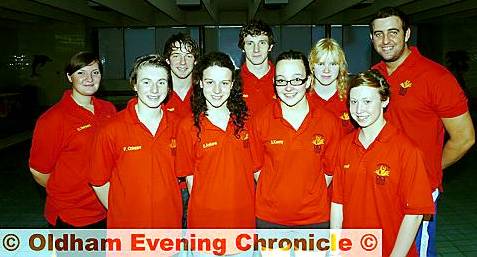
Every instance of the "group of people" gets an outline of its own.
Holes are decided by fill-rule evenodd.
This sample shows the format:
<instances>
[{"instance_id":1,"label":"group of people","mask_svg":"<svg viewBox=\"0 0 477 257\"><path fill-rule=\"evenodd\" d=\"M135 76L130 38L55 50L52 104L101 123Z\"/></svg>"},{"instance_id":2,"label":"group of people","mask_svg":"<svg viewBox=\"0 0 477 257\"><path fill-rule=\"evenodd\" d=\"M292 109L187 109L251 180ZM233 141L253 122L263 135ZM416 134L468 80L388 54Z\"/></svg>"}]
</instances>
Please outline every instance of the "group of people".
<instances>
[{"instance_id":1,"label":"group of people","mask_svg":"<svg viewBox=\"0 0 477 257\"><path fill-rule=\"evenodd\" d=\"M408 46L410 26L406 16L396 8L384 8L370 21L370 37L376 51L383 59L369 70L349 77L345 55L339 44L331 38L320 39L308 55L292 50L280 53L273 64L269 57L274 43L271 27L260 21L253 21L241 28L238 45L244 54L244 62L238 71L229 55L219 52L211 52L199 57L199 48L189 35L178 33L166 42L163 55L154 54L138 57L130 74L129 82L136 95L128 103L126 108L118 113L112 104L94 97L101 81L102 67L97 57L85 51L72 56L65 73L73 88L66 91L62 99L39 118L35 128L30 157L30 169L36 181L47 189L45 216L51 228L246 228L362 228L383 229L383 256L436 256L435 248L436 202L442 187L442 170L460 159L474 143L474 131L465 96L455 79L445 68L421 55L417 48ZM444 131L450 136L444 143Z\"/></svg>"}]
</instances>

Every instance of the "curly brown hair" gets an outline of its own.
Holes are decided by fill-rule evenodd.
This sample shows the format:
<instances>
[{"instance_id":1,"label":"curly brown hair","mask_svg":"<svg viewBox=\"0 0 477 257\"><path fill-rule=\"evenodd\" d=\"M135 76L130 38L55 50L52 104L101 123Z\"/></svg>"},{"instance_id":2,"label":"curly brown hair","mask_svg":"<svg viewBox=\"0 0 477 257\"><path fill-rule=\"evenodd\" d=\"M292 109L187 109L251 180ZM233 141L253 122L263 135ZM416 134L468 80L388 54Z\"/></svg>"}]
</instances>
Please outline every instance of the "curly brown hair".
<instances>
[{"instance_id":1,"label":"curly brown hair","mask_svg":"<svg viewBox=\"0 0 477 257\"><path fill-rule=\"evenodd\" d=\"M194 68L193 75L193 93L191 97L191 105L194 118L194 125L198 130L197 135L200 141L201 124L201 120L204 116L207 116L207 108L206 99L204 95L203 90L200 86L200 82L203 78L203 73L206 68L213 66L223 67L232 71L232 75L233 85L227 103L227 107L230 112L230 116L235 127L234 134L238 139L240 133L243 129L248 116L248 110L243 97L242 85L238 70L237 71L231 58L227 54L220 52L211 52L201 57Z\"/></svg>"}]
</instances>

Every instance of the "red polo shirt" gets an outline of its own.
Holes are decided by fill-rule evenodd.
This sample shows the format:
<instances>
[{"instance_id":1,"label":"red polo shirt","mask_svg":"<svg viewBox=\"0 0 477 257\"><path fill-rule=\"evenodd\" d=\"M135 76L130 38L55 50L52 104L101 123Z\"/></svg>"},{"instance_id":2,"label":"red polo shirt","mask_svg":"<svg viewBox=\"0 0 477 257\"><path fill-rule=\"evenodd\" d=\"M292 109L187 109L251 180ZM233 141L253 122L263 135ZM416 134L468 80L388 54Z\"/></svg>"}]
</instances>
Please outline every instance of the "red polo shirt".
<instances>
[{"instance_id":1,"label":"red polo shirt","mask_svg":"<svg viewBox=\"0 0 477 257\"><path fill-rule=\"evenodd\" d=\"M199 137L192 118L186 118L181 121L178 131L177 142L176 170L179 176L194 175L193 186L189 201L188 218L188 228L255 228L254 200L255 192L253 175L254 171L250 147L250 136L247 129L243 130L237 139L234 133L235 127L230 119L225 132L213 124L204 115L201 119L201 131Z\"/></svg>"},{"instance_id":2,"label":"red polo shirt","mask_svg":"<svg viewBox=\"0 0 477 257\"><path fill-rule=\"evenodd\" d=\"M263 107L271 103L276 98L275 93L273 82L275 72L275 68L271 62L269 62L269 71L261 78L257 78L254 74L249 71L246 64L243 64L240 73L242 81L243 89L243 98L245 99L250 115L252 115L263 109Z\"/></svg>"},{"instance_id":3,"label":"red polo shirt","mask_svg":"<svg viewBox=\"0 0 477 257\"><path fill-rule=\"evenodd\" d=\"M156 133L156 135L152 135L148 129L139 121L135 108L137 97L129 101L128 106L99 130L92 145L93 153L91 159L91 168L89 174L89 180L92 185L100 186L110 181L108 217L108 228L181 228L182 204L176 175L174 171L175 137L175 119L171 113L165 111Z\"/></svg>"},{"instance_id":4,"label":"red polo shirt","mask_svg":"<svg viewBox=\"0 0 477 257\"><path fill-rule=\"evenodd\" d=\"M174 90L172 91L169 96L167 103L165 103L164 108L171 112L175 113L175 115L179 118L181 118L192 115L191 104L191 96L192 86L188 91L183 101Z\"/></svg>"},{"instance_id":5,"label":"red polo shirt","mask_svg":"<svg viewBox=\"0 0 477 257\"><path fill-rule=\"evenodd\" d=\"M384 75L391 87L391 99L386 118L395 124L422 150L429 180L432 190L442 186L442 153L444 138L444 128L441 118L452 118L463 114L468 111L467 100L464 93L451 73L440 65L426 58L420 54L417 48L411 47L411 53L399 67L391 75L387 73L385 62L380 62L372 68L379 70Z\"/></svg>"},{"instance_id":6,"label":"red polo shirt","mask_svg":"<svg viewBox=\"0 0 477 257\"><path fill-rule=\"evenodd\" d=\"M360 129L348 135L339 144L336 162L336 169L333 179L333 192L332 201L343 205L343 228L364 229L383 229L383 256L389 256L394 246L402 220L406 214L415 215L434 213L434 206L424 164L420 150L400 131L388 122L373 143L365 150L358 138ZM410 249L408 256L418 256L414 244Z\"/></svg>"},{"instance_id":7,"label":"red polo shirt","mask_svg":"<svg viewBox=\"0 0 477 257\"><path fill-rule=\"evenodd\" d=\"M317 104L325 108L332 113L341 121L341 125L343 130L343 134L347 134L353 131L355 128L351 121L351 116L350 116L346 97L345 99L340 99L337 91L330 99L326 100L322 98L312 89L308 94L308 98L311 104Z\"/></svg>"},{"instance_id":8,"label":"red polo shirt","mask_svg":"<svg viewBox=\"0 0 477 257\"><path fill-rule=\"evenodd\" d=\"M341 124L330 112L319 106L310 105L310 110L297 132L283 117L280 104L278 100L268 106L254 117L252 126L254 143L253 152L257 166L261 171L258 183L256 197L256 216L261 219L273 223L290 226L297 225L307 225L325 222L329 220L329 210L330 206L324 174L331 174L334 153L341 133Z\"/></svg>"},{"instance_id":9,"label":"red polo shirt","mask_svg":"<svg viewBox=\"0 0 477 257\"><path fill-rule=\"evenodd\" d=\"M88 183L86 174L88 166L88 157L91 150L89 146L94 134L95 128L106 119L115 114L116 110L112 103L92 97L92 102L95 110L94 114L80 106L72 99L72 90L67 90L60 101L40 116L37 121L33 136L29 162L29 166L39 172L50 175L46 188L47 194L44 214L49 224L56 225L57 217L74 226L85 226L98 222L106 217L106 212Z\"/></svg>"}]
</instances>

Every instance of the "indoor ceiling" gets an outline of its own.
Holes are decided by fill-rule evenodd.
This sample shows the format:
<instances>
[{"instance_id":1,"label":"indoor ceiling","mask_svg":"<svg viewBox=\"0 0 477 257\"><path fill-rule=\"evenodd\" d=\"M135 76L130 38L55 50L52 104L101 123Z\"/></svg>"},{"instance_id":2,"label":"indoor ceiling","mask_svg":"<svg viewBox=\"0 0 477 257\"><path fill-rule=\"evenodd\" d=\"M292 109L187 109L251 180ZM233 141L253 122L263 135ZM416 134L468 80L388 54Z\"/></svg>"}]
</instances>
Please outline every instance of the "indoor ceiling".
<instances>
[{"instance_id":1,"label":"indoor ceiling","mask_svg":"<svg viewBox=\"0 0 477 257\"><path fill-rule=\"evenodd\" d=\"M75 24L81 23L96 27L139 26L185 26L208 25L242 25L252 18L259 18L272 25L285 24L366 24L372 14L382 7L391 5L396 6L411 16L414 23L429 22L441 22L448 19L472 17L477 17L477 0L331 0L0 0L0 22L17 23L49 23L57 21Z\"/></svg>"}]
</instances>

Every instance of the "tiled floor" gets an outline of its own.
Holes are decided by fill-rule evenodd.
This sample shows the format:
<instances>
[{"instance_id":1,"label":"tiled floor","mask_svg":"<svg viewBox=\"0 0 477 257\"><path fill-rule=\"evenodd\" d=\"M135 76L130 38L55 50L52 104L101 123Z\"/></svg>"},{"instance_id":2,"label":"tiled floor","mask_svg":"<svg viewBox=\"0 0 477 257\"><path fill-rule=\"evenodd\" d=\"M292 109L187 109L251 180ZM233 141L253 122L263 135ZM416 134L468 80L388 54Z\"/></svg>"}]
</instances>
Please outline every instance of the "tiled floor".
<instances>
[{"instance_id":1,"label":"tiled floor","mask_svg":"<svg viewBox=\"0 0 477 257\"><path fill-rule=\"evenodd\" d=\"M445 171L444 192L441 196L439 204L438 247L439 256L468 256L477 257L477 173L474 169L477 164L477 151L475 147L460 162ZM42 215L45 194L43 189L36 185L29 172L27 162L29 147L29 140L0 150L0 228L40 228L47 227Z\"/></svg>"}]
</instances>

